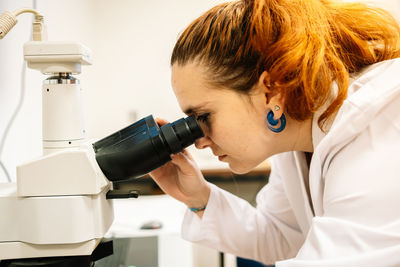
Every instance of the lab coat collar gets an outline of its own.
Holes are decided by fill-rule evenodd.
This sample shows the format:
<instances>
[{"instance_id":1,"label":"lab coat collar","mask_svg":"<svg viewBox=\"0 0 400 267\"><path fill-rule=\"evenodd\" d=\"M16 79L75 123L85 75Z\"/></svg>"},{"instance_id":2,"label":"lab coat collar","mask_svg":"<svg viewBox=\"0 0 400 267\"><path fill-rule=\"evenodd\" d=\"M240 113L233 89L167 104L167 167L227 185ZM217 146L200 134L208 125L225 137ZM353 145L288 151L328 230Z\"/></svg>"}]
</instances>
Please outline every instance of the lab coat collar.
<instances>
[{"instance_id":1,"label":"lab coat collar","mask_svg":"<svg viewBox=\"0 0 400 267\"><path fill-rule=\"evenodd\" d=\"M397 80L392 78L399 73L397 73L400 66L400 58L378 63L368 67L363 71L349 87L349 95L339 110L328 133L321 138L321 133L313 126L313 144L315 140L313 159L310 166L310 188L315 214L317 216L323 215L323 204L324 180L330 164L336 154L362 131L366 128L374 117L391 101L400 96L400 91Z\"/></svg>"},{"instance_id":2,"label":"lab coat collar","mask_svg":"<svg viewBox=\"0 0 400 267\"><path fill-rule=\"evenodd\" d=\"M348 97L347 101L349 101L353 98L356 98L358 102L358 95L352 96L360 88L373 79L376 75L382 71L382 68L387 68L393 63L399 63L400 59L389 60L380 62L369 66L365 68L359 72L351 75L349 79ZM326 103L315 113L313 117L312 128L312 139L314 151L316 148L329 131L331 129L332 125L335 120L335 116L331 119L329 119L325 122L323 131L321 130L318 124L318 119L322 114L336 98L338 89L337 88L337 84L334 82L332 86L332 94ZM370 104L368 103L363 103L366 109ZM373 99L369 99L368 101L373 101Z\"/></svg>"}]
</instances>

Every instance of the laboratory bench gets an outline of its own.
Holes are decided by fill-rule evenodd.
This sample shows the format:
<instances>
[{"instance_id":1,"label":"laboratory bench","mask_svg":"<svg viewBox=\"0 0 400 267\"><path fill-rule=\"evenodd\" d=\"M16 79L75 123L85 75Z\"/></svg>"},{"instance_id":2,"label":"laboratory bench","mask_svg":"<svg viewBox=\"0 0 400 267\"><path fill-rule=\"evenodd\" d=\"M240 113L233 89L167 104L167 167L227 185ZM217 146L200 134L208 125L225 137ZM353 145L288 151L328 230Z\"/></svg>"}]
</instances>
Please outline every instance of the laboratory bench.
<instances>
[{"instance_id":1,"label":"laboratory bench","mask_svg":"<svg viewBox=\"0 0 400 267\"><path fill-rule=\"evenodd\" d=\"M225 254L215 250L183 240L180 235L182 219L187 208L184 204L163 193L156 184L149 176L117 183L114 186L122 190L136 190L140 191L138 199L113 199L115 217L114 222L104 240L113 240L114 248L114 254L97 262L95 267L127 267L131 266L142 267L237 267L263 266L257 263L237 258L233 255ZM241 175L233 174L228 168L201 168L203 174L208 181L254 204L257 192L267 183L270 170L269 163L265 162L247 174ZM161 222L161 227L157 229L142 229L143 225L151 221Z\"/></svg>"},{"instance_id":2,"label":"laboratory bench","mask_svg":"<svg viewBox=\"0 0 400 267\"><path fill-rule=\"evenodd\" d=\"M265 161L254 169L248 173L239 175L234 173L223 165L222 166L211 166L214 168L202 168L202 172L206 180L229 192L246 200L253 205L255 204L255 197L257 192L267 183L270 172L270 165L268 161ZM142 177L118 182L114 182L114 188L122 190L137 190L139 194L143 196L152 195L159 195L164 194L155 182L147 175Z\"/></svg>"}]
</instances>

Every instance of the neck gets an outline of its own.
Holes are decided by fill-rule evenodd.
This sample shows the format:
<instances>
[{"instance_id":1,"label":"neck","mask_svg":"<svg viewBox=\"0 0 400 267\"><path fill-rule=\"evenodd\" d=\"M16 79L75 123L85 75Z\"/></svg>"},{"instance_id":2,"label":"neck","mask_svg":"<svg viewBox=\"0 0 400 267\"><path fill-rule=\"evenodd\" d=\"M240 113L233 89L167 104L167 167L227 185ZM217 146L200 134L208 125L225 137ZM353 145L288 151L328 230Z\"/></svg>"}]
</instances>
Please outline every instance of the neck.
<instances>
[{"instance_id":1,"label":"neck","mask_svg":"<svg viewBox=\"0 0 400 267\"><path fill-rule=\"evenodd\" d=\"M293 141L291 145L291 150L294 151L313 152L314 150L312 139L312 118L300 122L292 119L290 124L291 126L288 130L290 137Z\"/></svg>"}]
</instances>

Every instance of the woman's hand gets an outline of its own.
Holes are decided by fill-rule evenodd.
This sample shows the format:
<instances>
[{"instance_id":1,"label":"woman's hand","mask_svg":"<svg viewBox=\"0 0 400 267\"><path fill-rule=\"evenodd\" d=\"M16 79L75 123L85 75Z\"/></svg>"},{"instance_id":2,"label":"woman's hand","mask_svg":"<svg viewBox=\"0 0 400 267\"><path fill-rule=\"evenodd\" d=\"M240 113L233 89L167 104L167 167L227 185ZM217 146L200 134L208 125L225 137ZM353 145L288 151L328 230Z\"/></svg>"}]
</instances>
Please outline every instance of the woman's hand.
<instances>
[{"instance_id":1,"label":"woman's hand","mask_svg":"<svg viewBox=\"0 0 400 267\"><path fill-rule=\"evenodd\" d=\"M205 179L197 165L187 150L184 150L183 152L171 155L172 160L155 170L149 173L152 178L165 193L184 203L189 207L201 208L207 204L210 193L210 187L208 183ZM160 126L167 124L168 122L162 119L157 118L156 121Z\"/></svg>"}]
</instances>

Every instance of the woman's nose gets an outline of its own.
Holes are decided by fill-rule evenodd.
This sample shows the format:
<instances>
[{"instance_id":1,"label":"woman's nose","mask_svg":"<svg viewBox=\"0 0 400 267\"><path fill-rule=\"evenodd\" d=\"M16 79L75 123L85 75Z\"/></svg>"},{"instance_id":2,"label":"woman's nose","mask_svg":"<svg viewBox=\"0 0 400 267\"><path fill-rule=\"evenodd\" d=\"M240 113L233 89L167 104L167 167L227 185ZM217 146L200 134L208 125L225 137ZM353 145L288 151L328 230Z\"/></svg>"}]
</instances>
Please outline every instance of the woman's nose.
<instances>
[{"instance_id":1,"label":"woman's nose","mask_svg":"<svg viewBox=\"0 0 400 267\"><path fill-rule=\"evenodd\" d=\"M195 147L198 149L203 149L209 147L211 144L211 140L208 136L200 138L195 141Z\"/></svg>"}]
</instances>

